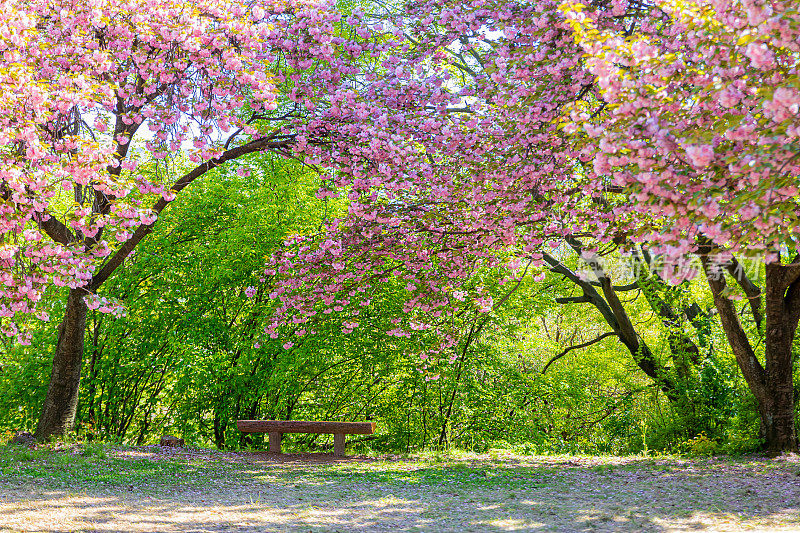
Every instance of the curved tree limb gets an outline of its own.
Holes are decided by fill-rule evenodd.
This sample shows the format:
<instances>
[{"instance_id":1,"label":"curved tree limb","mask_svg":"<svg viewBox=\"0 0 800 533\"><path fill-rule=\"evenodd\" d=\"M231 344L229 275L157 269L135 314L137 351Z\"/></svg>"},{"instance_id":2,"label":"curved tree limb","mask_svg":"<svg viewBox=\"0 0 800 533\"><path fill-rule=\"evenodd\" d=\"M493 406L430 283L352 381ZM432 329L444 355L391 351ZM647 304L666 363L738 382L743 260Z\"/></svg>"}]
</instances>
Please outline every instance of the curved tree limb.
<instances>
[{"instance_id":1,"label":"curved tree limb","mask_svg":"<svg viewBox=\"0 0 800 533\"><path fill-rule=\"evenodd\" d=\"M749 279L745 270L735 256L731 256L731 260L725 263L725 268L730 275L738 284L747 297L756 327L761 330L764 317L762 309L762 289ZM703 263L707 275L717 275L717 272L711 272L711 266L709 255L715 250L723 250L723 248L707 238L698 239L699 244L698 255L700 255L702 261L705 256L708 263L708 267Z\"/></svg>"},{"instance_id":2,"label":"curved tree limb","mask_svg":"<svg viewBox=\"0 0 800 533\"><path fill-rule=\"evenodd\" d=\"M581 257L592 269L599 281L603 293L602 297L590 282L584 280L556 259L545 253L543 257L547 263L551 265L551 270L561 274L580 286L590 303L596 307L607 323L632 355L637 366L649 377L654 380L665 394L672 400L677 400L676 384L665 371L649 347L638 334L625 309L623 304L614 290L611 280L603 269L600 258L593 254L589 256L584 255L584 246L576 237L570 236L565 239L575 253Z\"/></svg>"},{"instance_id":3,"label":"curved tree limb","mask_svg":"<svg viewBox=\"0 0 800 533\"><path fill-rule=\"evenodd\" d=\"M716 307L719 313L721 324L744 377L747 382L757 395L766 392L766 374L764 369L757 357L739 320L733 302L723 294L728 284L723 276L715 276L711 270L711 261L707 255L701 255L701 260L714 301Z\"/></svg>"},{"instance_id":4,"label":"curved tree limb","mask_svg":"<svg viewBox=\"0 0 800 533\"><path fill-rule=\"evenodd\" d=\"M269 150L278 150L287 148L293 141L293 139L274 140L270 138L264 138L251 141L243 145L232 148L226 151L219 157L205 162L179 178L170 189L178 192L211 170L227 162L247 154ZM97 272L87 286L88 290L93 292L98 289L122 263L144 237L152 231L155 222L149 225L141 224L134 233ZM161 197L151 208L156 214L160 214L170 202Z\"/></svg>"},{"instance_id":5,"label":"curved tree limb","mask_svg":"<svg viewBox=\"0 0 800 533\"><path fill-rule=\"evenodd\" d=\"M594 339L578 345L571 346L567 348L563 351L551 358L541 371L542 374L545 374L548 368L555 362L569 353L570 351L587 347L596 343L608 337L613 336L618 336L618 334L614 332L607 332L600 335Z\"/></svg>"}]
</instances>

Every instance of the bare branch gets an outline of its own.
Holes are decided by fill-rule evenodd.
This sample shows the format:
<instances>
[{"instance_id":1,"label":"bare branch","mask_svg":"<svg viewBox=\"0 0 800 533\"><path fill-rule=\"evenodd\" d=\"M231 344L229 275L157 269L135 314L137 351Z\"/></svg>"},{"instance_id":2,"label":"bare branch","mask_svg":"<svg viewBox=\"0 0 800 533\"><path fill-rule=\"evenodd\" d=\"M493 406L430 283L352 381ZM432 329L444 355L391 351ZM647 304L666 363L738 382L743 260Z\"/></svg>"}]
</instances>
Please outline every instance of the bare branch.
<instances>
[{"instance_id":1,"label":"bare branch","mask_svg":"<svg viewBox=\"0 0 800 533\"><path fill-rule=\"evenodd\" d=\"M746 274L746 273L734 255L731 260L730 264L727 266L727 270L733 279L736 281L747 297L757 328L760 330L763 322L763 314L761 310L762 300L762 292L760 288L752 282Z\"/></svg>"},{"instance_id":2,"label":"bare branch","mask_svg":"<svg viewBox=\"0 0 800 533\"><path fill-rule=\"evenodd\" d=\"M571 350L581 349L597 343L598 342L608 337L613 336L619 336L614 332L607 332L592 340L578 345L571 346L566 349L555 356L549 360L540 373L545 374L547 370L554 362L568 354Z\"/></svg>"},{"instance_id":3,"label":"bare branch","mask_svg":"<svg viewBox=\"0 0 800 533\"><path fill-rule=\"evenodd\" d=\"M585 294L584 295L575 297L563 297L555 299L556 303L562 304L575 303L590 303L591 299Z\"/></svg>"},{"instance_id":4,"label":"bare branch","mask_svg":"<svg viewBox=\"0 0 800 533\"><path fill-rule=\"evenodd\" d=\"M626 285L616 285L612 286L612 290L619 292L625 292L639 289L638 282L633 282ZM590 282L593 286L598 287L603 287L599 282Z\"/></svg>"},{"instance_id":5,"label":"bare branch","mask_svg":"<svg viewBox=\"0 0 800 533\"><path fill-rule=\"evenodd\" d=\"M763 321L763 313L761 309L762 303L762 290L750 280L741 264L738 261L735 256L732 256L730 262L726 264L726 270L737 283L747 297L756 326L760 331ZM723 247L704 237L697 240L700 246L698 252L699 256L708 258L711 253L716 250L723 250Z\"/></svg>"},{"instance_id":6,"label":"bare branch","mask_svg":"<svg viewBox=\"0 0 800 533\"><path fill-rule=\"evenodd\" d=\"M60 221L51 215L47 220L40 223L40 226L51 239L56 242L63 245L67 245L75 241L76 237L68 227Z\"/></svg>"},{"instance_id":7,"label":"bare branch","mask_svg":"<svg viewBox=\"0 0 800 533\"><path fill-rule=\"evenodd\" d=\"M766 372L758 359L738 318L733 302L725 296L726 282L724 276L718 276L711 272L711 259L706 255L700 255L701 261L711 290L715 305L719 313L721 324L744 377L751 388L758 395L765 392L765 385Z\"/></svg>"}]
</instances>

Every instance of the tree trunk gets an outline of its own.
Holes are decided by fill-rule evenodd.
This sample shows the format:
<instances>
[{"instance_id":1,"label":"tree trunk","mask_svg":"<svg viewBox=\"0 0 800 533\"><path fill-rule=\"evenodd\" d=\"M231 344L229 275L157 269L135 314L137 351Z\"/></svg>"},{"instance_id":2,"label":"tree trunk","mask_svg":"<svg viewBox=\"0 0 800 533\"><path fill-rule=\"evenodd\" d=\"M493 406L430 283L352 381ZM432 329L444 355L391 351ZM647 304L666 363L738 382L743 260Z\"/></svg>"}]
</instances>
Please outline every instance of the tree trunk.
<instances>
[{"instance_id":1,"label":"tree trunk","mask_svg":"<svg viewBox=\"0 0 800 533\"><path fill-rule=\"evenodd\" d=\"M214 435L214 439L217 449L223 450L226 449L226 441L227 417L223 418L219 410L215 410L213 425Z\"/></svg>"},{"instance_id":2,"label":"tree trunk","mask_svg":"<svg viewBox=\"0 0 800 533\"><path fill-rule=\"evenodd\" d=\"M789 283L789 273L786 267L778 265L767 265L766 273L765 308L766 321L765 326L765 388L767 393L764 398L757 397L766 440L766 446L769 451L796 451L798 446L794 415L794 403L792 346L800 315L796 281Z\"/></svg>"},{"instance_id":3,"label":"tree trunk","mask_svg":"<svg viewBox=\"0 0 800 533\"><path fill-rule=\"evenodd\" d=\"M745 381L757 400L766 449L771 452L797 451L798 445L794 416L794 408L792 344L800 316L800 280L797 267L772 263L766 265L765 311L766 316L765 339L765 363L762 367L739 319L737 311L731 300L725 294L726 282L724 277L711 275L709 258L702 258L715 304L720 316L720 320Z\"/></svg>"},{"instance_id":4,"label":"tree trunk","mask_svg":"<svg viewBox=\"0 0 800 533\"><path fill-rule=\"evenodd\" d=\"M757 398L765 441L765 447L767 451L774 452L790 451L795 452L798 448L796 430L794 420L794 410L793 393L791 383L791 376L780 381L789 383L788 388L782 383L777 383L775 387L770 387L770 394L763 398Z\"/></svg>"},{"instance_id":5,"label":"tree trunk","mask_svg":"<svg viewBox=\"0 0 800 533\"><path fill-rule=\"evenodd\" d=\"M53 436L63 435L73 429L77 408L87 311L87 306L83 299L85 292L79 289L71 289L68 297L65 316L58 329L58 337L49 385L35 434L36 440L41 441Z\"/></svg>"}]
</instances>

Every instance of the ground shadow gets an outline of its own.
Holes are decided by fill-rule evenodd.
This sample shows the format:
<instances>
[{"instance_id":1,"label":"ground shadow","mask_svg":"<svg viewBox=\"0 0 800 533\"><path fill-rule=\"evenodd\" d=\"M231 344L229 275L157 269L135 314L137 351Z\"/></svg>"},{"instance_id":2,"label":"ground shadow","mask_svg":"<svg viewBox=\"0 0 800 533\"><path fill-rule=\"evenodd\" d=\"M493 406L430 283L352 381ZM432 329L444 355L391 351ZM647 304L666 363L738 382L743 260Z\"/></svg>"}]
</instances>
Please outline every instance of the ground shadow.
<instances>
[{"instance_id":1,"label":"ground shadow","mask_svg":"<svg viewBox=\"0 0 800 533\"><path fill-rule=\"evenodd\" d=\"M135 531L238 532L263 531L343 532L360 531L651 531L656 532L729 529L743 527L800 529L800 466L795 459L682 461L677 459L612 461L597 459L510 458L498 461L483 459L437 464L427 462L311 454L187 452L143 452L109 462L113 477L99 461L93 471L69 472L44 487L35 478L16 488L0 479L0 531ZM58 486L59 479L74 483L71 487Z\"/></svg>"}]
</instances>

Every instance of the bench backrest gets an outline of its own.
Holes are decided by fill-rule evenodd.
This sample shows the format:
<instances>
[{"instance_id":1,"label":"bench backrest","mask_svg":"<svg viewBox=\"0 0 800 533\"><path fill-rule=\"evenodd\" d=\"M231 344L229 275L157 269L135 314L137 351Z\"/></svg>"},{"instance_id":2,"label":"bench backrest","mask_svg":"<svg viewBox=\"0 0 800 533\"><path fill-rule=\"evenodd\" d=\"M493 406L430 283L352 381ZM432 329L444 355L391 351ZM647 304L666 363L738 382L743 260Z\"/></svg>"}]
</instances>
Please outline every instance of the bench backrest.
<instances>
[{"instance_id":1,"label":"bench backrest","mask_svg":"<svg viewBox=\"0 0 800 533\"><path fill-rule=\"evenodd\" d=\"M241 432L250 433L320 433L343 434L373 434L375 429L375 422L349 422L327 421L296 421L274 420L237 420L237 427Z\"/></svg>"}]
</instances>

